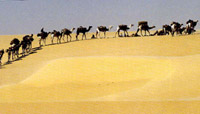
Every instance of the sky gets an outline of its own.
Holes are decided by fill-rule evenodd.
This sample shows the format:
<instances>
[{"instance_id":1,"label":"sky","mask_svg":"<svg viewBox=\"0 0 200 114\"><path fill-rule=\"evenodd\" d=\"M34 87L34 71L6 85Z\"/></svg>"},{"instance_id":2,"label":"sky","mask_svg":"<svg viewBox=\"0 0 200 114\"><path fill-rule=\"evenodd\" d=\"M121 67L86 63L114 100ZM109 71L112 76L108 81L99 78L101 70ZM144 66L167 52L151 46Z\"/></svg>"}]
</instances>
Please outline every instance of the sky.
<instances>
[{"instance_id":1,"label":"sky","mask_svg":"<svg viewBox=\"0 0 200 114\"><path fill-rule=\"evenodd\" d=\"M95 31L97 26L103 25L108 26L113 25L114 27L112 31L115 31L119 24L134 24L134 27L130 30L136 30L138 21L142 21L145 20L149 22L149 26L155 25L156 29L160 29L165 24L169 24L173 21L177 21L184 24L189 19L200 20L200 0L0 0L0 35L19 34L34 34L40 32L40 30L43 26L45 31L60 30L64 28L68 28L70 29L74 27L84 26L86 27L93 26L91 32ZM197 24L196 30L200 28L200 24Z\"/></svg>"}]
</instances>

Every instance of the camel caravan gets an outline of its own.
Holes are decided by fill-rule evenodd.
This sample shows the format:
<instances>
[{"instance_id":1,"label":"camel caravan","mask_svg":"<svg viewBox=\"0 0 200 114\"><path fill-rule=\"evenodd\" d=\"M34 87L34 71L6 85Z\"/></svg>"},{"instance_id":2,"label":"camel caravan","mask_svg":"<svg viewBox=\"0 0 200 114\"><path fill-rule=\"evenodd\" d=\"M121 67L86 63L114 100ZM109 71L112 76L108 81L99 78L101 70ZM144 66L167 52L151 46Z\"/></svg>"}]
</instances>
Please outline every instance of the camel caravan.
<instances>
[{"instance_id":1,"label":"camel caravan","mask_svg":"<svg viewBox=\"0 0 200 114\"><path fill-rule=\"evenodd\" d=\"M193 20L189 19L186 23L186 24L185 28L182 23L177 22L173 21L172 23L168 25L168 24L163 25L161 30L158 30L151 34L150 30L155 28L155 26L149 26L148 22L146 21L142 21L138 22L137 30L135 34L134 33L130 35L129 36L128 30L129 30L135 25L131 24L128 26L129 25L122 24L118 25L115 33L113 38L115 38L118 34L118 37L136 37L147 36L147 32L149 36L158 36L169 35L174 36L175 34L177 35L181 35L183 34L188 35L192 34L196 31L195 28L198 22L198 20ZM4 49L0 50L0 67L2 64L1 60L5 52L8 54L8 62L17 60L18 59L20 54L19 53L20 47L22 50L21 57L23 57L29 54L32 50L32 42L34 41L33 34L29 35L25 35L22 39L22 41L21 42L18 38L14 38L10 43L10 47L4 51ZM45 32L43 27L40 32L40 33L37 34L37 38L39 39L39 47L44 46L42 45L46 46L46 40L50 34L51 38L51 44L54 44L54 39L58 40L57 41L56 44L61 44L63 39L63 42L71 42L72 38L71 34L74 32L75 28L69 29L65 28L60 31L54 30L51 32ZM112 26L107 27L105 26L98 26L96 30L96 34L95 35L93 34L91 38L92 39L101 38L108 38L105 33L108 32L114 27ZM75 37L77 42L79 40L78 36L82 33L82 41L85 37L85 41L87 39L86 35L92 28L92 26L86 27L81 26L76 29L76 35ZM101 32L105 35L102 37L100 35ZM123 31L123 33L119 32Z\"/></svg>"}]
</instances>

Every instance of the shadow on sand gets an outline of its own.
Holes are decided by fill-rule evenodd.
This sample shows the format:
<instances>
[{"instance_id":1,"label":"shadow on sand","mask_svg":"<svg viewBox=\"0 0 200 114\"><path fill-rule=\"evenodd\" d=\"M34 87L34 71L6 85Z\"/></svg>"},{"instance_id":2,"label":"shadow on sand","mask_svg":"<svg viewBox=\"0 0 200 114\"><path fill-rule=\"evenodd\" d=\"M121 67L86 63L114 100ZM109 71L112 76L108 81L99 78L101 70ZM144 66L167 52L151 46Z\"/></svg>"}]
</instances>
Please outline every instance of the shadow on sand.
<instances>
[{"instance_id":1,"label":"shadow on sand","mask_svg":"<svg viewBox=\"0 0 200 114\"><path fill-rule=\"evenodd\" d=\"M11 64L12 64L17 61L23 60L23 58L27 58L26 57L31 55L37 53L38 50L42 50L42 47L34 47L36 48L32 48L32 50L28 53L26 55L22 55L22 53L20 53L18 58L14 60L10 61L8 61L2 65L1 64L0 69L6 68L4 66Z\"/></svg>"}]
</instances>

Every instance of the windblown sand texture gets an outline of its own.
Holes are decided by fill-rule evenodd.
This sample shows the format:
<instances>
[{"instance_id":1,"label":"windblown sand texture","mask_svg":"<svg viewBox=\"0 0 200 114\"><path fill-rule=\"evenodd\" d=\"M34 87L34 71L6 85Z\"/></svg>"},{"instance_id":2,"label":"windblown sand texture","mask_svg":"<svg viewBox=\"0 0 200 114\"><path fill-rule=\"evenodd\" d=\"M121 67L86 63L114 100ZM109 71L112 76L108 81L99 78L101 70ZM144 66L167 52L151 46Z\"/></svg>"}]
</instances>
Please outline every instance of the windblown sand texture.
<instances>
[{"instance_id":1,"label":"windblown sand texture","mask_svg":"<svg viewBox=\"0 0 200 114\"><path fill-rule=\"evenodd\" d=\"M0 70L0 114L103 114L107 113L112 114L200 114L200 54L200 36L198 32L192 35L174 36L176 37L166 36L140 37L116 38L112 38L115 34L111 32L106 35L111 38L101 39L81 40L57 45L48 45L39 49L38 39L34 35L33 53L10 64L3 65ZM11 40L15 37L22 39L23 35L11 35L9 36L0 36L0 46L5 49L8 47ZM3 58L3 64L7 61L6 53ZM92 33L87 34L88 39L92 36ZM50 44L51 42L49 37L46 44ZM73 33L73 40L75 40L75 36Z\"/></svg>"}]
</instances>

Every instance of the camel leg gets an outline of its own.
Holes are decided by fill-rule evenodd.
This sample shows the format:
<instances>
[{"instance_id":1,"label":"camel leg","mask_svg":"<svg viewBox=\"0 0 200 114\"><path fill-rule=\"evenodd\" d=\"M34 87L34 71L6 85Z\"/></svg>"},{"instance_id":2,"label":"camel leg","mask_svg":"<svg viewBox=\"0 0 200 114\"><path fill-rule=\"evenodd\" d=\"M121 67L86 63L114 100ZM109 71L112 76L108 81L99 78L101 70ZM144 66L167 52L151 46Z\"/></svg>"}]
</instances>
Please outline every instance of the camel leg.
<instances>
[{"instance_id":1,"label":"camel leg","mask_svg":"<svg viewBox=\"0 0 200 114\"><path fill-rule=\"evenodd\" d=\"M138 28L135 34L137 37L139 30Z\"/></svg>"},{"instance_id":2,"label":"camel leg","mask_svg":"<svg viewBox=\"0 0 200 114\"><path fill-rule=\"evenodd\" d=\"M19 57L19 51L16 51L16 55L18 59Z\"/></svg>"},{"instance_id":3,"label":"camel leg","mask_svg":"<svg viewBox=\"0 0 200 114\"><path fill-rule=\"evenodd\" d=\"M120 33L120 29L118 32L118 38L120 35L119 36Z\"/></svg>"},{"instance_id":4,"label":"camel leg","mask_svg":"<svg viewBox=\"0 0 200 114\"><path fill-rule=\"evenodd\" d=\"M78 41L78 34L79 36L78 32L76 36L76 41Z\"/></svg>"},{"instance_id":5,"label":"camel leg","mask_svg":"<svg viewBox=\"0 0 200 114\"><path fill-rule=\"evenodd\" d=\"M87 38L86 37L86 33L84 36L85 36L85 41Z\"/></svg>"},{"instance_id":6,"label":"camel leg","mask_svg":"<svg viewBox=\"0 0 200 114\"><path fill-rule=\"evenodd\" d=\"M116 35L118 32L119 31L116 32L114 37L116 37Z\"/></svg>"},{"instance_id":7,"label":"camel leg","mask_svg":"<svg viewBox=\"0 0 200 114\"><path fill-rule=\"evenodd\" d=\"M29 47L29 53L32 49L32 41Z\"/></svg>"},{"instance_id":8,"label":"camel leg","mask_svg":"<svg viewBox=\"0 0 200 114\"><path fill-rule=\"evenodd\" d=\"M126 34L124 30L124 36L122 37L126 37Z\"/></svg>"},{"instance_id":9,"label":"camel leg","mask_svg":"<svg viewBox=\"0 0 200 114\"><path fill-rule=\"evenodd\" d=\"M128 37L129 36L128 31L126 31L127 35L125 36Z\"/></svg>"},{"instance_id":10,"label":"camel leg","mask_svg":"<svg viewBox=\"0 0 200 114\"><path fill-rule=\"evenodd\" d=\"M60 38L60 43L63 38L63 33Z\"/></svg>"},{"instance_id":11,"label":"camel leg","mask_svg":"<svg viewBox=\"0 0 200 114\"><path fill-rule=\"evenodd\" d=\"M22 51L22 56L25 56L25 52L26 53L24 48Z\"/></svg>"},{"instance_id":12,"label":"camel leg","mask_svg":"<svg viewBox=\"0 0 200 114\"><path fill-rule=\"evenodd\" d=\"M42 40L44 45L45 45L45 43L44 39ZM42 42L41 43L42 45Z\"/></svg>"},{"instance_id":13,"label":"camel leg","mask_svg":"<svg viewBox=\"0 0 200 114\"><path fill-rule=\"evenodd\" d=\"M66 36L64 35L63 34L63 38L62 38L65 43L64 37Z\"/></svg>"},{"instance_id":14,"label":"camel leg","mask_svg":"<svg viewBox=\"0 0 200 114\"><path fill-rule=\"evenodd\" d=\"M43 47L44 43L44 39L42 39L41 44ZM43 41L43 45L42 43Z\"/></svg>"},{"instance_id":15,"label":"camel leg","mask_svg":"<svg viewBox=\"0 0 200 114\"><path fill-rule=\"evenodd\" d=\"M41 39L40 45L43 46L42 41L44 44L44 40L43 42L44 39Z\"/></svg>"},{"instance_id":16,"label":"camel leg","mask_svg":"<svg viewBox=\"0 0 200 114\"><path fill-rule=\"evenodd\" d=\"M59 38L57 36L57 45L59 42Z\"/></svg>"},{"instance_id":17,"label":"camel leg","mask_svg":"<svg viewBox=\"0 0 200 114\"><path fill-rule=\"evenodd\" d=\"M62 36L58 37L59 43L61 43L62 37L60 37Z\"/></svg>"},{"instance_id":18,"label":"camel leg","mask_svg":"<svg viewBox=\"0 0 200 114\"><path fill-rule=\"evenodd\" d=\"M63 36L60 36L59 41L61 44L62 37Z\"/></svg>"},{"instance_id":19,"label":"camel leg","mask_svg":"<svg viewBox=\"0 0 200 114\"><path fill-rule=\"evenodd\" d=\"M39 39L39 46L41 46L41 39Z\"/></svg>"},{"instance_id":20,"label":"camel leg","mask_svg":"<svg viewBox=\"0 0 200 114\"><path fill-rule=\"evenodd\" d=\"M66 36L67 38L67 43L68 41L68 35Z\"/></svg>"},{"instance_id":21,"label":"camel leg","mask_svg":"<svg viewBox=\"0 0 200 114\"><path fill-rule=\"evenodd\" d=\"M22 56L24 56L24 49L22 49Z\"/></svg>"},{"instance_id":22,"label":"camel leg","mask_svg":"<svg viewBox=\"0 0 200 114\"><path fill-rule=\"evenodd\" d=\"M14 60L14 52L12 52L12 60Z\"/></svg>"},{"instance_id":23,"label":"camel leg","mask_svg":"<svg viewBox=\"0 0 200 114\"><path fill-rule=\"evenodd\" d=\"M106 32L104 32L104 38L106 38Z\"/></svg>"},{"instance_id":24,"label":"camel leg","mask_svg":"<svg viewBox=\"0 0 200 114\"><path fill-rule=\"evenodd\" d=\"M78 41L78 35L76 35L76 41Z\"/></svg>"},{"instance_id":25,"label":"camel leg","mask_svg":"<svg viewBox=\"0 0 200 114\"><path fill-rule=\"evenodd\" d=\"M46 46L46 39L42 40L44 41L44 45Z\"/></svg>"},{"instance_id":26,"label":"camel leg","mask_svg":"<svg viewBox=\"0 0 200 114\"><path fill-rule=\"evenodd\" d=\"M172 38L174 35L174 31L172 31L171 35L172 33Z\"/></svg>"},{"instance_id":27,"label":"camel leg","mask_svg":"<svg viewBox=\"0 0 200 114\"><path fill-rule=\"evenodd\" d=\"M150 37L150 35L151 35L148 29L147 31Z\"/></svg>"},{"instance_id":28,"label":"camel leg","mask_svg":"<svg viewBox=\"0 0 200 114\"><path fill-rule=\"evenodd\" d=\"M96 31L96 36L97 38L99 34L99 38L102 38L100 36L100 32L98 28Z\"/></svg>"},{"instance_id":29,"label":"camel leg","mask_svg":"<svg viewBox=\"0 0 200 114\"><path fill-rule=\"evenodd\" d=\"M119 34L120 30L118 26L116 33L115 34L115 38L117 33L118 33L118 38L119 36Z\"/></svg>"},{"instance_id":30,"label":"camel leg","mask_svg":"<svg viewBox=\"0 0 200 114\"><path fill-rule=\"evenodd\" d=\"M72 37L69 33L70 39L70 43L72 38Z\"/></svg>"},{"instance_id":31,"label":"camel leg","mask_svg":"<svg viewBox=\"0 0 200 114\"><path fill-rule=\"evenodd\" d=\"M125 33L124 37L127 37L127 31L125 31Z\"/></svg>"},{"instance_id":32,"label":"camel leg","mask_svg":"<svg viewBox=\"0 0 200 114\"><path fill-rule=\"evenodd\" d=\"M99 33L99 38L101 38L100 31Z\"/></svg>"},{"instance_id":33,"label":"camel leg","mask_svg":"<svg viewBox=\"0 0 200 114\"><path fill-rule=\"evenodd\" d=\"M26 52L27 55L28 53L28 49L29 51L28 46L25 50Z\"/></svg>"},{"instance_id":34,"label":"camel leg","mask_svg":"<svg viewBox=\"0 0 200 114\"><path fill-rule=\"evenodd\" d=\"M96 38L98 34L98 33L96 30Z\"/></svg>"},{"instance_id":35,"label":"camel leg","mask_svg":"<svg viewBox=\"0 0 200 114\"><path fill-rule=\"evenodd\" d=\"M8 51L8 63L10 61L11 53L12 52Z\"/></svg>"},{"instance_id":36,"label":"camel leg","mask_svg":"<svg viewBox=\"0 0 200 114\"><path fill-rule=\"evenodd\" d=\"M145 31L145 37L146 35L146 29Z\"/></svg>"},{"instance_id":37,"label":"camel leg","mask_svg":"<svg viewBox=\"0 0 200 114\"><path fill-rule=\"evenodd\" d=\"M140 30L141 34L141 36L143 36L142 31L143 30Z\"/></svg>"},{"instance_id":38,"label":"camel leg","mask_svg":"<svg viewBox=\"0 0 200 114\"><path fill-rule=\"evenodd\" d=\"M54 37L52 37L51 41L53 45L53 43Z\"/></svg>"},{"instance_id":39,"label":"camel leg","mask_svg":"<svg viewBox=\"0 0 200 114\"><path fill-rule=\"evenodd\" d=\"M153 36L158 35L160 35L158 33L158 29L153 35ZM164 34L165 34L165 33L164 32Z\"/></svg>"}]
</instances>

